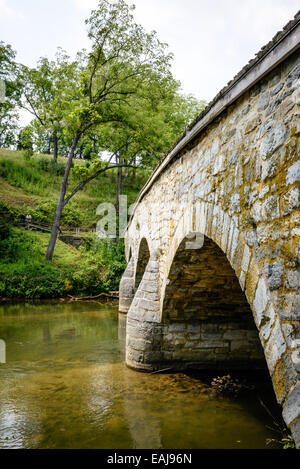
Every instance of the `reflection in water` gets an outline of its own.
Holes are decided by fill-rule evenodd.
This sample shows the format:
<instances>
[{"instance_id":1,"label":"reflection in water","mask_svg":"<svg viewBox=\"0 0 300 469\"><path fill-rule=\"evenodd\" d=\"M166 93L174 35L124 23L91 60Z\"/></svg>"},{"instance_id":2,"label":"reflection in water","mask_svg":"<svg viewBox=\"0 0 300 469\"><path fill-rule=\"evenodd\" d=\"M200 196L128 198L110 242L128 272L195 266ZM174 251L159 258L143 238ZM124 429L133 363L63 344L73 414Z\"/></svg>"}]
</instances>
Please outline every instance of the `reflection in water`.
<instances>
[{"instance_id":1,"label":"reflection in water","mask_svg":"<svg viewBox=\"0 0 300 469\"><path fill-rule=\"evenodd\" d=\"M5 340L8 353L8 363L0 365L0 448L154 448L264 448L266 438L272 438L275 434L265 425L272 426L273 422L260 405L255 394L243 399L231 399L217 396L207 384L197 378L183 374L142 374L129 369L124 365L124 353L126 316L120 315L118 332L118 317L117 308L93 303L64 303L44 302L42 303L8 304L0 306L0 336ZM272 392L267 382L267 392Z\"/></svg>"},{"instance_id":2,"label":"reflection in water","mask_svg":"<svg viewBox=\"0 0 300 469\"><path fill-rule=\"evenodd\" d=\"M120 353L123 361L125 360L125 356L126 338L126 327L127 315L122 313L119 313L118 318L118 337L120 349Z\"/></svg>"},{"instance_id":3,"label":"reflection in water","mask_svg":"<svg viewBox=\"0 0 300 469\"><path fill-rule=\"evenodd\" d=\"M0 362L1 364L5 364L6 362L6 345L4 340L0 339Z\"/></svg>"}]
</instances>

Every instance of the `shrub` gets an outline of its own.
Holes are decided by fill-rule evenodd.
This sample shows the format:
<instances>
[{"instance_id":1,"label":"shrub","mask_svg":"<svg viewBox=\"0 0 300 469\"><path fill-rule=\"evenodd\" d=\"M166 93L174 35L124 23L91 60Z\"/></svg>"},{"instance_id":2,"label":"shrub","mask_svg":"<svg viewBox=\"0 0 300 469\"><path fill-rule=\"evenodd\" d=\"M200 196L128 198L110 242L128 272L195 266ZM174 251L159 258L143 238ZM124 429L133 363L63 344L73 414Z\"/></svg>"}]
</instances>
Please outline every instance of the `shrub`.
<instances>
[{"instance_id":1,"label":"shrub","mask_svg":"<svg viewBox=\"0 0 300 469\"><path fill-rule=\"evenodd\" d=\"M6 297L29 298L54 298L63 296L65 288L64 287L64 274L51 265L43 265L38 262L33 262L31 265L18 263L5 269L2 264L0 267L0 274L1 294Z\"/></svg>"},{"instance_id":2,"label":"shrub","mask_svg":"<svg viewBox=\"0 0 300 469\"><path fill-rule=\"evenodd\" d=\"M126 266L123 240L108 243L106 240L97 240L95 235L90 235L87 239L85 245L81 247L81 258L80 267L73 272L73 286L76 293L92 294L96 294L100 292L114 291L118 289L120 280Z\"/></svg>"},{"instance_id":3,"label":"shrub","mask_svg":"<svg viewBox=\"0 0 300 469\"><path fill-rule=\"evenodd\" d=\"M22 209L18 208L20 207L15 207L9 206L4 202L0 200L0 216L2 220L3 223L6 223L10 225L15 222L20 222L20 217L22 213Z\"/></svg>"},{"instance_id":4,"label":"shrub","mask_svg":"<svg viewBox=\"0 0 300 469\"><path fill-rule=\"evenodd\" d=\"M11 231L11 225L7 223L3 222L0 222L0 241L7 240L5 239L9 238Z\"/></svg>"},{"instance_id":5,"label":"shrub","mask_svg":"<svg viewBox=\"0 0 300 469\"><path fill-rule=\"evenodd\" d=\"M67 204L62 213L61 220L61 224L64 225L71 226L69 227L80 226L82 223L82 213L80 209L79 209L77 205Z\"/></svg>"},{"instance_id":6,"label":"shrub","mask_svg":"<svg viewBox=\"0 0 300 469\"><path fill-rule=\"evenodd\" d=\"M34 154L33 150L28 148L29 149L23 150L24 161L25 160L26 162L30 161L31 158Z\"/></svg>"},{"instance_id":7,"label":"shrub","mask_svg":"<svg viewBox=\"0 0 300 469\"><path fill-rule=\"evenodd\" d=\"M42 223L46 223L50 224L52 222L56 207L56 203L53 201L49 200L49 201L38 204L35 208L35 209L30 212L32 216L34 221Z\"/></svg>"}]
</instances>

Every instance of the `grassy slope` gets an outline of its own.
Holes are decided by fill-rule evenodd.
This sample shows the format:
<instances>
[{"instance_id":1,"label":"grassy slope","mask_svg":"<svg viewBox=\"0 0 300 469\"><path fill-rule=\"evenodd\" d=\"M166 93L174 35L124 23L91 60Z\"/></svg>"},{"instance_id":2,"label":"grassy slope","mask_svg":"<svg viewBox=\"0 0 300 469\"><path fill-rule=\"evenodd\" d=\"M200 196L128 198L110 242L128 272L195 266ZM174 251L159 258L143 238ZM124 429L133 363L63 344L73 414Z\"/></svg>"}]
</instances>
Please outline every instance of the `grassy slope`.
<instances>
[{"instance_id":1,"label":"grassy slope","mask_svg":"<svg viewBox=\"0 0 300 469\"><path fill-rule=\"evenodd\" d=\"M52 262L44 260L50 234L29 232L22 229L13 228L9 237L0 242L0 296L7 297L36 298L61 297L69 293L80 295L95 295L102 291L117 290L120 276L124 268L124 256L122 243L108 247L103 242L95 249L82 248L78 250L58 240ZM0 149L0 223L2 218L19 220L19 215L30 211L35 220L51 223L59 192L62 176L44 167L47 161L51 162L52 158L48 155L35 155L28 161L24 160L23 153ZM96 208L102 202L115 202L116 172L112 170L93 181L77 194L67 207L68 217L62 224L90 228L97 223ZM129 176L122 192L128 196L128 204L134 203L139 191L149 176L149 172L139 170L136 177ZM74 188L78 182L71 177L69 187ZM59 157L60 170L62 170L66 160ZM83 160L78 164L86 164Z\"/></svg>"},{"instance_id":2,"label":"grassy slope","mask_svg":"<svg viewBox=\"0 0 300 469\"><path fill-rule=\"evenodd\" d=\"M34 155L30 161L25 161L21 152L0 149L0 200L12 207L26 212L30 209L35 209L43 204L50 202L52 210L48 213L49 223L51 223L52 216L58 197L62 176L55 174L47 169L42 169L39 165L42 159L51 161L52 157L49 155ZM97 221L96 210L97 206L103 202L108 202L115 203L116 179L116 170L111 170L95 180L90 182L83 190L77 193L67 207L68 210L76 210L76 215L72 223L72 215L70 223L63 222L63 224L74 224L77 226L90 227L95 225ZM124 184L123 193L127 195L129 204L134 203L139 191L146 181L149 175L147 171L139 170L135 178L130 175ZM71 173L69 184L69 189L76 187L78 181L74 179ZM65 163L65 158L59 157L59 163L62 167ZM83 161L79 161L79 164L87 164Z\"/></svg>"}]
</instances>

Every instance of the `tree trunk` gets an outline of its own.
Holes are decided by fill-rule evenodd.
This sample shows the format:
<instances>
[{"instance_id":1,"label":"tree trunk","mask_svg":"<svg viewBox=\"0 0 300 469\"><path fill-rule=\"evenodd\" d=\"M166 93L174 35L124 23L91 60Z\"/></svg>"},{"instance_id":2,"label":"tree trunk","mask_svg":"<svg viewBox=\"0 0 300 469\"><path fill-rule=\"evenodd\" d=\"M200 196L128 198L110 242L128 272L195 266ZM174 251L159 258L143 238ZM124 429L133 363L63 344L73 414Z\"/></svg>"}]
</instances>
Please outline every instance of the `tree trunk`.
<instances>
[{"instance_id":1,"label":"tree trunk","mask_svg":"<svg viewBox=\"0 0 300 469\"><path fill-rule=\"evenodd\" d=\"M53 159L55 163L57 163L58 153L58 138L56 133L54 133L53 138Z\"/></svg>"},{"instance_id":2,"label":"tree trunk","mask_svg":"<svg viewBox=\"0 0 300 469\"><path fill-rule=\"evenodd\" d=\"M133 177L135 181L136 179L136 172L137 160L136 162L137 158L135 156L134 161L134 166L135 166L133 170Z\"/></svg>"},{"instance_id":3,"label":"tree trunk","mask_svg":"<svg viewBox=\"0 0 300 469\"><path fill-rule=\"evenodd\" d=\"M61 216L64 204L64 200L67 188L68 180L69 175L76 147L80 138L80 133L78 132L74 138L70 151L67 162L64 175L61 186L60 191L57 207L54 218L52 228L51 235L46 255L47 261L52 259L55 246L59 229Z\"/></svg>"},{"instance_id":4,"label":"tree trunk","mask_svg":"<svg viewBox=\"0 0 300 469\"><path fill-rule=\"evenodd\" d=\"M120 197L122 192L123 178L123 169L120 165L122 164L122 161L119 155L117 158L118 169L117 182L116 201L115 205L117 216L119 215L120 205Z\"/></svg>"}]
</instances>

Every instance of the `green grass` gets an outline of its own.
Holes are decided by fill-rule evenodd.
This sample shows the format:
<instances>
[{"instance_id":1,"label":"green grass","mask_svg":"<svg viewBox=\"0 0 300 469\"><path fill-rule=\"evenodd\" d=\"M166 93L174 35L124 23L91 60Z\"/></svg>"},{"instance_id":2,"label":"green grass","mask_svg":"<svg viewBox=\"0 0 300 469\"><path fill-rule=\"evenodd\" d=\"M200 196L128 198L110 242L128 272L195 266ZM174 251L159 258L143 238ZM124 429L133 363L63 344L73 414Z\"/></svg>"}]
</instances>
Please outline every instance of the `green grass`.
<instances>
[{"instance_id":1,"label":"green grass","mask_svg":"<svg viewBox=\"0 0 300 469\"><path fill-rule=\"evenodd\" d=\"M0 199L4 204L17 209L17 213L30 211L34 211L33 215L36 221L51 223L57 202L66 159L59 156L57 165L53 164L51 155L35 155L28 160L25 159L22 152L0 149ZM110 170L88 184L82 191L78 192L66 207L66 218L62 220L63 224L89 228L95 226L97 222L96 209L99 204L105 202L115 203L117 170ZM128 205L134 203L140 190L150 175L149 171L139 169L134 177L132 173L124 183L123 194L128 195ZM71 190L77 186L78 181L71 172L68 190ZM75 164L86 165L85 161L76 159Z\"/></svg>"},{"instance_id":2,"label":"green grass","mask_svg":"<svg viewBox=\"0 0 300 469\"><path fill-rule=\"evenodd\" d=\"M12 227L13 223L20 220L21 214L30 212L35 222L51 224L59 195L60 186L66 162L66 158L58 157L58 164L53 164L51 155L35 155L27 160L21 152L0 149L0 297L17 298L52 298L63 297L68 294L79 295L95 295L99 293L118 289L120 279L125 267L124 245L123 240L115 244L107 245L105 241L97 242L89 234L86 238L86 244L78 250L57 240L53 260L46 261L45 256L50 234L36 233ZM112 169L90 183L72 199L63 211L61 223L62 228L67 226L89 228L95 227L99 217L96 216L96 209L99 204L105 202L115 203L117 171ZM125 183L123 191L128 197L128 205L134 203L140 190L149 176L149 171L138 170L134 177L131 173ZM71 173L68 190L72 190L79 183ZM80 160L79 165L85 165L87 162Z\"/></svg>"}]
</instances>

